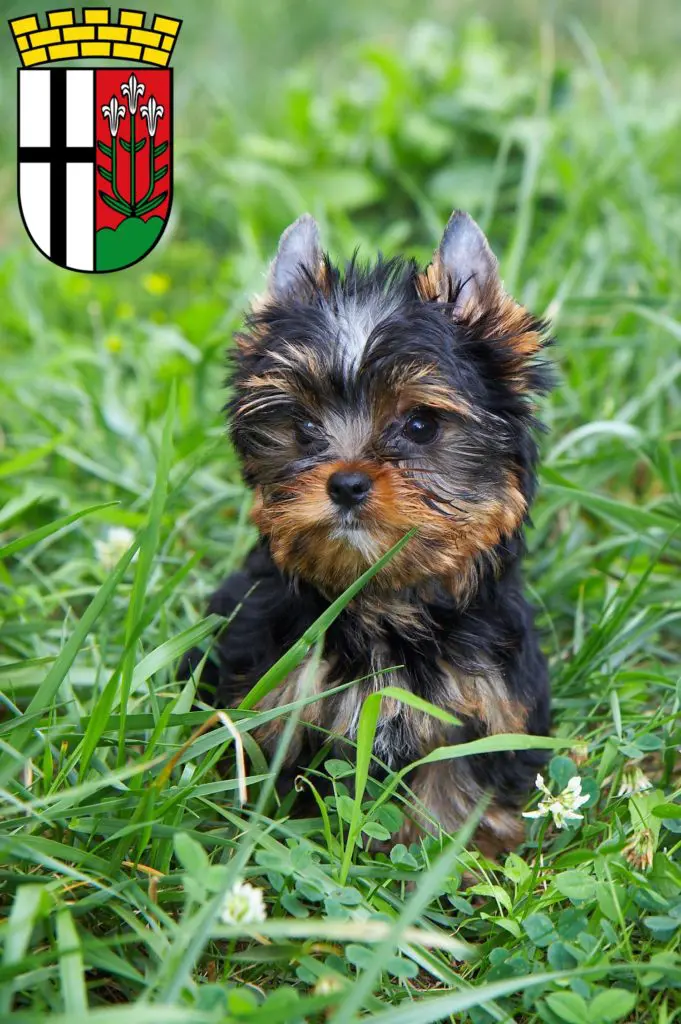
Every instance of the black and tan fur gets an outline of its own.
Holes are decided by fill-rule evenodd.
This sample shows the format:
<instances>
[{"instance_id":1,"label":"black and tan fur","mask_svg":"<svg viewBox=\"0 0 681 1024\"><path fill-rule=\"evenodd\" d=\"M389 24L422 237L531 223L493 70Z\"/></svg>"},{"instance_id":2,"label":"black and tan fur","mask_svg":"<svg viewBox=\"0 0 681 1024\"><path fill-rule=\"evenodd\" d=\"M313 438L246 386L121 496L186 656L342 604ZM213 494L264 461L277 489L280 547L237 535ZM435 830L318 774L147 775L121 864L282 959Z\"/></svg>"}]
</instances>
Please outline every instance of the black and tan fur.
<instances>
[{"instance_id":1,"label":"black and tan fur","mask_svg":"<svg viewBox=\"0 0 681 1024\"><path fill-rule=\"evenodd\" d=\"M256 499L253 516L262 538L241 571L228 579L212 598L210 610L227 616L240 606L202 675L219 705L232 708L337 595L414 525L418 533L336 620L326 635L322 660L312 681L303 666L262 703L268 707L301 697L302 678L317 693L360 679L341 693L306 705L303 724L288 756L293 768L303 768L328 734L353 739L363 698L389 681L451 711L463 724L453 728L395 701L384 701L373 753L390 768L401 768L439 746L502 732L548 733L549 695L546 663L539 649L531 609L522 592L520 565L524 550L523 532L535 489L534 396L550 387L550 376L539 355L546 341L546 327L503 291L495 259L481 231L465 213L453 214L431 264L422 272L413 261L380 259L368 267L353 259L341 272L321 250L315 220L303 215L283 234L264 295L255 303L236 341L228 409L231 436ZM517 841L517 809L543 760L539 751L460 759L417 770L409 781L433 824L454 831L485 791L494 794L481 831L502 845ZM278 726L272 723L258 737L270 752L278 742ZM199 651L190 653L186 670L199 664Z\"/></svg>"}]
</instances>

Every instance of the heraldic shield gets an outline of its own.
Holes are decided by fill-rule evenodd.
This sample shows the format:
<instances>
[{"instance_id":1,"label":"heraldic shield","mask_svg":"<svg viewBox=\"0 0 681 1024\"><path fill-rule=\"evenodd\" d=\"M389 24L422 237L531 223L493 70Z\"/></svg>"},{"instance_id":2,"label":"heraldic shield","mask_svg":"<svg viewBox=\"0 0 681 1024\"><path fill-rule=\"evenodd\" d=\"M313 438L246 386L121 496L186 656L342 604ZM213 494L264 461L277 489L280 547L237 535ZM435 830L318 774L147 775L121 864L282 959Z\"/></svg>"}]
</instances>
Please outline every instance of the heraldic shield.
<instances>
[{"instance_id":1,"label":"heraldic shield","mask_svg":"<svg viewBox=\"0 0 681 1024\"><path fill-rule=\"evenodd\" d=\"M144 14L120 10L118 24L109 23L109 9L85 10L83 25L76 25L72 11L48 12L49 29L41 31L36 18L17 19L10 24L25 66L18 71L18 186L20 211L27 232L38 249L52 262L64 268L84 272L111 272L139 263L154 247L166 228L172 203L173 159L172 107L172 69L157 65L168 62L181 22L156 16L152 30L144 29ZM140 59L141 65L118 68L63 67L45 68L32 66L55 59L87 57L91 55ZM17 32L26 22L35 23L35 31ZM67 15L70 24L52 24ZM94 15L100 18L94 25L86 22ZM137 24L127 25L126 15Z\"/></svg>"}]
</instances>

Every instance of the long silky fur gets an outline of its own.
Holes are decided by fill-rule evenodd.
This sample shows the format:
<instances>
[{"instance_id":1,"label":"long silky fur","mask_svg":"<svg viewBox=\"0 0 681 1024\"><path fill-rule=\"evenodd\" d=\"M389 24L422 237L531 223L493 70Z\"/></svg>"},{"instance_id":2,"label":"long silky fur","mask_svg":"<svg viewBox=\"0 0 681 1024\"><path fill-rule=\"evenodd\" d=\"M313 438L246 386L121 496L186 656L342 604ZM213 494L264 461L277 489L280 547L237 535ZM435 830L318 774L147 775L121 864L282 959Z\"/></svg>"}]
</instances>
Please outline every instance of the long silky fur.
<instances>
[{"instance_id":1,"label":"long silky fur","mask_svg":"<svg viewBox=\"0 0 681 1024\"><path fill-rule=\"evenodd\" d=\"M493 283L463 309L457 301L463 282L444 280L437 262L422 272L413 261L397 258L364 264L355 256L342 271L323 255L318 266L301 270L298 289L286 296L266 295L249 314L232 353L227 411L232 441L241 458L245 479L255 489L254 519L262 537L241 571L226 580L210 601L209 611L235 618L219 639L202 675L202 694L221 706L233 707L342 590L413 524L420 529L413 540L338 617L326 634L321 667L314 684L318 693L353 680L362 680L340 694L310 704L289 760L291 771L303 770L321 743L331 735L338 746L353 740L363 698L389 680L454 713L462 724L449 728L405 705L386 701L373 752L386 766L399 769L443 743L463 742L495 732L523 730L541 736L549 730L549 691L546 665L538 643L533 611L522 592L521 561L525 551L524 532L536 486L536 396L552 387L552 375L541 353L549 342L547 328ZM437 780L422 771L413 784L426 806L423 820L411 826L455 828L485 790L495 795L482 827L503 845L517 839L513 815L544 759L536 750L481 756L440 765ZM325 486L331 473L345 467L369 472L374 484L356 537L345 538ZM441 438L420 452L407 449L399 431L402 420L414 406L433 408L441 419ZM301 449L296 431L311 417L320 432ZM278 741L278 724L272 723L258 738L271 751ZM297 697L297 675L273 698L279 703ZM182 667L184 675L195 669L202 655L193 650Z\"/></svg>"}]
</instances>

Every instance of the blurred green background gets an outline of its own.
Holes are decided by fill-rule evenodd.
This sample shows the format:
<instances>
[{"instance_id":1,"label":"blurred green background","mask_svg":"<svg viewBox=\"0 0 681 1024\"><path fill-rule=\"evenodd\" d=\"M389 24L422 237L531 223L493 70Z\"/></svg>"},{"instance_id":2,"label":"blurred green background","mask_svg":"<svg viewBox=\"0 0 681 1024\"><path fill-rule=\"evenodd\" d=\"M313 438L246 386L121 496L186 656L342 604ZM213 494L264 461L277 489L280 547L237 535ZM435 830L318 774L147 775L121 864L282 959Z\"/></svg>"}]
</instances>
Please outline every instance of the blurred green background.
<instances>
[{"instance_id":1,"label":"blurred green background","mask_svg":"<svg viewBox=\"0 0 681 1024\"><path fill-rule=\"evenodd\" d=\"M246 496L222 432L224 348L263 276L280 231L306 208L316 215L333 255L407 251L427 260L453 207L465 207L481 222L500 258L506 286L537 312L551 315L560 343L554 351L563 382L543 412L553 432L546 448L546 486L533 539L545 602L569 613L578 586L590 586L596 557L608 572L629 536L609 548L603 524L565 507L564 485L677 513L678 404L679 187L681 98L677 52L681 25L674 2L474 3L325 3L169 2L160 11L185 19L176 53L176 192L170 228L152 255L133 269L110 275L79 275L58 270L34 251L22 228L15 201L15 56L9 30L0 36L0 249L0 354L4 371L0 383L0 496L11 503L7 526L36 525L51 515L73 511L89 499L121 501L105 520L140 525L154 476L160 422L172 380L179 387L175 442L184 461L173 498L184 525L168 541L168 551L207 549L208 559L195 584L200 596L217 574L237 563L250 539ZM34 8L14 3L2 5L7 18ZM69 532L87 548L89 525ZM78 561L73 586L84 583Z\"/></svg>"},{"instance_id":2,"label":"blurred green background","mask_svg":"<svg viewBox=\"0 0 681 1024\"><path fill-rule=\"evenodd\" d=\"M434 203L439 215L456 203L489 210L492 161L502 135L513 136L513 119L551 111L600 83L584 81L596 47L616 95L625 100L635 98L650 117L660 117L660 75L665 75L665 104L671 99L681 25L675 0L572 0L501 2L497 0L431 0L416 7L405 0L369 4L354 0L340 4L309 0L296 3L204 0L198 5L169 1L148 8L185 19L173 61L176 71L177 229L182 237L223 247L244 240L244 194L250 196L257 244L265 231L296 215L302 204L317 205L319 212L374 210L383 232L397 216L418 214L417 195ZM8 30L0 37L0 154L2 158L0 244L20 244L21 225L9 200L14 189L15 51ZM13 2L0 5L5 18L56 7ZM616 123L607 134L599 130L591 141L597 157L618 140ZM598 112L584 104L581 119L586 122ZM431 240L422 222L419 241Z\"/></svg>"},{"instance_id":3,"label":"blurred green background","mask_svg":"<svg viewBox=\"0 0 681 1024\"><path fill-rule=\"evenodd\" d=\"M544 503L539 507L533 543L544 603L568 617L553 629L571 631L576 589L592 585L595 564L608 573L631 537L609 546L606 524L565 507L564 485L677 513L678 403L679 188L681 98L677 54L681 23L674 2L475 3L367 4L207 2L193 5L168 1L160 11L185 19L173 60L176 82L176 192L170 228L152 255L129 271L92 277L58 270L34 251L23 230L15 203L15 64L9 30L0 36L0 252L0 356L4 370L0 384L0 496L10 503L6 526L38 525L51 515L71 513L89 499L121 502L102 519L139 526L152 485L160 424L172 380L179 387L175 442L183 462L173 500L183 525L168 540L168 552L206 550L206 562L194 582L199 599L221 571L236 564L252 537L247 522L248 501L222 432L224 350L250 296L259 290L280 231L306 208L316 215L333 255L407 251L427 260L453 207L467 208L488 232L510 291L554 322L562 384L543 411L553 432L546 447ZM68 533L89 551L92 527L83 524ZM12 2L2 7L9 18L34 10ZM79 560L71 585L85 585ZM60 555L50 567L67 573Z\"/></svg>"}]
</instances>

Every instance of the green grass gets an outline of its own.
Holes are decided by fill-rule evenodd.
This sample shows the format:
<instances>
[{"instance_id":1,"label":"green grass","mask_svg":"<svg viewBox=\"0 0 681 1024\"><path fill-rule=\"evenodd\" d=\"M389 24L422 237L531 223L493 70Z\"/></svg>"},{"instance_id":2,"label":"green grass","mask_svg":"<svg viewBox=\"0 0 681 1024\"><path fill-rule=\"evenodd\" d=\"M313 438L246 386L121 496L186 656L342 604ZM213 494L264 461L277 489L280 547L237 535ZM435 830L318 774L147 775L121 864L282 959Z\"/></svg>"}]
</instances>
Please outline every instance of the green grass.
<instances>
[{"instance_id":1,"label":"green grass","mask_svg":"<svg viewBox=\"0 0 681 1024\"><path fill-rule=\"evenodd\" d=\"M668 32L634 0L626 4L574 5L588 20L533 24L530 2L499 18L498 28L426 5L443 20L407 30L414 8L394 2L385 21L355 2L332 13L306 3L298 19L274 3L256 25L250 5L205 5L221 16L210 42L189 19L178 53L177 192L173 228L151 257L133 270L100 278L61 273L33 252L17 220L11 176L0 176L2 251L0 258L0 900L0 1019L121 1024L236 1021L424 1024L441 1020L669 1024L681 1017L681 803L679 797L681 598L681 390L678 179L681 145L673 21ZM554 753L546 779L557 793L577 771L589 799L578 827L559 831L529 818L524 846L497 864L468 849L471 830L386 854L370 852L370 841L389 838L413 802L405 777L389 775L383 787L369 777L369 754L379 699L365 704L356 765L322 756L301 785L318 798L316 819L292 817L295 794L279 804L273 786L283 752L269 765L252 738L257 723L280 714L290 736L303 703L259 713L251 701L218 721L173 674L181 653L217 627L203 610L214 584L239 564L254 539L249 502L221 422L223 351L283 227L305 208L319 217L334 255L407 249L425 260L454 205L466 207L489 231L507 282L528 305L554 319L561 384L541 410L549 427L530 547L528 587L539 608L554 689ZM227 926L218 916L226 891L244 879L265 892L267 921ZM113 569L104 566L97 546L113 526L131 529L137 542ZM4 49L1 152L12 160L12 59ZM260 684L263 693L306 653L316 658L326 618ZM617 795L632 763L647 773L655 787L641 796ZM334 796L324 802L316 790L321 776L332 778Z\"/></svg>"}]
</instances>

